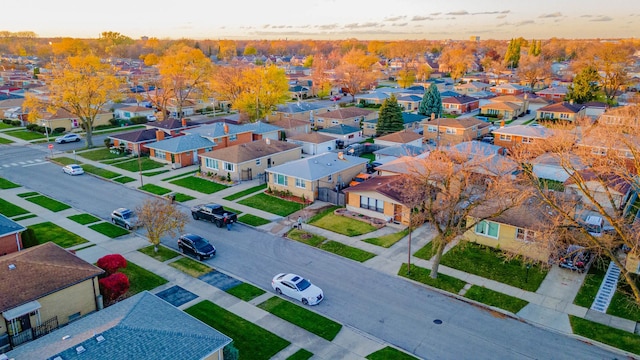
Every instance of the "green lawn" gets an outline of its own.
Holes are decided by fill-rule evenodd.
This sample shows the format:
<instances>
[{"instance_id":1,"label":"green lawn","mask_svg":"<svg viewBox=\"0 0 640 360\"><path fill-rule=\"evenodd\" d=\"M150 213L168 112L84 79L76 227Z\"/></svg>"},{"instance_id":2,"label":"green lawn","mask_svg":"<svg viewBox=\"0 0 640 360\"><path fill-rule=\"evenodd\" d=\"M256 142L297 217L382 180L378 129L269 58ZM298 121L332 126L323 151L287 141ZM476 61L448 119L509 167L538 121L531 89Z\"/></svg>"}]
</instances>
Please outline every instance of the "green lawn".
<instances>
[{"instance_id":1,"label":"green lawn","mask_svg":"<svg viewBox=\"0 0 640 360\"><path fill-rule=\"evenodd\" d=\"M225 197L223 199L227 200L232 201L237 199L254 193L259 191L264 190L267 188L267 184L263 184L247 189L243 190Z\"/></svg>"},{"instance_id":2,"label":"green lawn","mask_svg":"<svg viewBox=\"0 0 640 360\"><path fill-rule=\"evenodd\" d=\"M309 222L311 224L318 227L341 234L348 236L357 236L378 230L377 228L368 223L345 216L336 215L332 212L327 212L321 217Z\"/></svg>"},{"instance_id":3,"label":"green lawn","mask_svg":"<svg viewBox=\"0 0 640 360\"><path fill-rule=\"evenodd\" d=\"M46 222L42 223L36 224L27 227L32 229L39 244L42 244L48 242L52 242L64 248L67 248L88 242L88 240L57 225L50 222Z\"/></svg>"},{"instance_id":4,"label":"green lawn","mask_svg":"<svg viewBox=\"0 0 640 360\"><path fill-rule=\"evenodd\" d=\"M251 214L244 214L238 218L238 221L248 225L255 226L255 227L267 224L272 222L268 220Z\"/></svg>"},{"instance_id":5,"label":"green lawn","mask_svg":"<svg viewBox=\"0 0 640 360\"><path fill-rule=\"evenodd\" d=\"M133 172L138 172L141 168L143 172L144 171L156 169L160 168L165 167L165 164L155 161L147 157L143 157L139 159L135 158L131 160L112 165L121 169Z\"/></svg>"},{"instance_id":6,"label":"green lawn","mask_svg":"<svg viewBox=\"0 0 640 360\"><path fill-rule=\"evenodd\" d=\"M15 141L2 137L0 137L0 144L10 144L14 142Z\"/></svg>"},{"instance_id":7,"label":"green lawn","mask_svg":"<svg viewBox=\"0 0 640 360\"><path fill-rule=\"evenodd\" d=\"M53 159L51 159L55 162L59 163L63 165L76 164L82 164L82 162L74 160L74 159L67 157L57 157ZM84 168L85 164L84 166L83 164L83 170Z\"/></svg>"},{"instance_id":8,"label":"green lawn","mask_svg":"<svg viewBox=\"0 0 640 360\"><path fill-rule=\"evenodd\" d=\"M103 178L110 179L116 178L122 176L121 174L108 170L109 169L100 168L90 164L84 164L82 167L86 173L90 173Z\"/></svg>"},{"instance_id":9,"label":"green lawn","mask_svg":"<svg viewBox=\"0 0 640 360\"><path fill-rule=\"evenodd\" d=\"M435 255L435 251L433 247L433 241L431 241L428 243L423 247L414 253L413 256L414 256L421 259L428 260Z\"/></svg>"},{"instance_id":10,"label":"green lawn","mask_svg":"<svg viewBox=\"0 0 640 360\"><path fill-rule=\"evenodd\" d=\"M5 132L7 135L28 141L33 140L41 139L45 139L47 138L45 134L38 133L23 129L19 129L17 130L13 130ZM52 141L55 137L50 134L49 137Z\"/></svg>"},{"instance_id":11,"label":"green lawn","mask_svg":"<svg viewBox=\"0 0 640 360\"><path fill-rule=\"evenodd\" d=\"M97 161L107 160L114 159L123 159L131 157L125 154L111 153L109 149L104 147L98 149L86 151L77 154L77 155L90 160Z\"/></svg>"},{"instance_id":12,"label":"green lawn","mask_svg":"<svg viewBox=\"0 0 640 360\"><path fill-rule=\"evenodd\" d=\"M143 172L143 175L148 177L152 177L157 175L169 172L170 170L166 169L168 170L161 170L155 171Z\"/></svg>"},{"instance_id":13,"label":"green lawn","mask_svg":"<svg viewBox=\"0 0 640 360\"><path fill-rule=\"evenodd\" d=\"M167 194L171 192L171 190L154 184L145 184L145 185L138 187L138 189L152 193L158 195L163 195Z\"/></svg>"},{"instance_id":14,"label":"green lawn","mask_svg":"<svg viewBox=\"0 0 640 360\"><path fill-rule=\"evenodd\" d=\"M184 257L180 259L173 262L169 263L170 266L175 268L193 277L197 278L214 270L205 264L192 259L190 258Z\"/></svg>"},{"instance_id":15,"label":"green lawn","mask_svg":"<svg viewBox=\"0 0 640 360\"><path fill-rule=\"evenodd\" d=\"M158 246L158 251L156 252L153 245L142 248L138 250L138 251L159 261L162 262L172 259L180 255L179 253L173 250L163 246Z\"/></svg>"},{"instance_id":16,"label":"green lawn","mask_svg":"<svg viewBox=\"0 0 640 360\"><path fill-rule=\"evenodd\" d=\"M7 129L14 128L16 127L10 124L7 124L1 121L0 122L0 129Z\"/></svg>"},{"instance_id":17,"label":"green lawn","mask_svg":"<svg viewBox=\"0 0 640 360\"><path fill-rule=\"evenodd\" d=\"M527 301L517 298L479 286L474 285L465 293L465 297L488 305L509 311L515 314L528 304Z\"/></svg>"},{"instance_id":18,"label":"green lawn","mask_svg":"<svg viewBox=\"0 0 640 360\"><path fill-rule=\"evenodd\" d=\"M26 192L17 194L17 196L21 197L22 198L26 198L35 196L40 195L38 192L32 191L30 192Z\"/></svg>"},{"instance_id":19,"label":"green lawn","mask_svg":"<svg viewBox=\"0 0 640 360\"><path fill-rule=\"evenodd\" d=\"M339 242L330 240L319 245L318 248L328 251L333 253L359 262L363 262L368 260L376 256L375 254L368 252L364 250L346 245Z\"/></svg>"},{"instance_id":20,"label":"green lawn","mask_svg":"<svg viewBox=\"0 0 640 360\"><path fill-rule=\"evenodd\" d=\"M372 153L367 153L359 156L359 157L367 159L371 162L375 161L375 159L376 155Z\"/></svg>"},{"instance_id":21,"label":"green lawn","mask_svg":"<svg viewBox=\"0 0 640 360\"><path fill-rule=\"evenodd\" d=\"M103 222L87 226L95 231L100 233L110 238L116 238L130 233L129 231L119 226L113 224L109 222Z\"/></svg>"},{"instance_id":22,"label":"green lawn","mask_svg":"<svg viewBox=\"0 0 640 360\"><path fill-rule=\"evenodd\" d=\"M90 214L83 213L83 214L72 215L67 217L69 219L83 225L94 223L102 220Z\"/></svg>"},{"instance_id":23,"label":"green lawn","mask_svg":"<svg viewBox=\"0 0 640 360\"><path fill-rule=\"evenodd\" d=\"M590 308L595 298L601 284L604 278L606 270L595 261L590 267L588 272L586 275L581 287L578 292L574 300L574 304L578 305L583 307Z\"/></svg>"},{"instance_id":24,"label":"green lawn","mask_svg":"<svg viewBox=\"0 0 640 360\"><path fill-rule=\"evenodd\" d=\"M27 201L34 203L49 210L53 212L57 212L72 208L68 205L63 203L56 200L43 195L39 195L35 196L26 198Z\"/></svg>"},{"instance_id":25,"label":"green lawn","mask_svg":"<svg viewBox=\"0 0 640 360\"><path fill-rule=\"evenodd\" d=\"M152 290L167 283L167 280L127 260L127 267L119 270L121 272L128 276L130 287L127 293L127 295L131 296L146 290Z\"/></svg>"},{"instance_id":26,"label":"green lawn","mask_svg":"<svg viewBox=\"0 0 640 360\"><path fill-rule=\"evenodd\" d=\"M265 293L265 291L259 288L247 283L242 283L227 290L226 292L244 301L249 301Z\"/></svg>"},{"instance_id":27,"label":"green lawn","mask_svg":"<svg viewBox=\"0 0 640 360\"><path fill-rule=\"evenodd\" d=\"M398 271L398 275L444 290L453 293L458 294L465 285L466 283L459 279L443 274L439 274L435 280L430 277L430 270L428 269L412 265L410 274L407 274L408 265L404 262Z\"/></svg>"},{"instance_id":28,"label":"green lawn","mask_svg":"<svg viewBox=\"0 0 640 360\"><path fill-rule=\"evenodd\" d=\"M13 221L19 221L31 218L37 217L37 215L33 214L26 214L28 215L20 216L12 218Z\"/></svg>"},{"instance_id":29,"label":"green lawn","mask_svg":"<svg viewBox=\"0 0 640 360\"><path fill-rule=\"evenodd\" d=\"M288 201L262 193L244 199L239 201L238 203L244 205L281 216L287 216L303 208L303 205L295 202Z\"/></svg>"},{"instance_id":30,"label":"green lawn","mask_svg":"<svg viewBox=\"0 0 640 360\"><path fill-rule=\"evenodd\" d=\"M373 360L415 360L419 359L408 354L394 348L388 346L384 348L377 351L366 356L366 359Z\"/></svg>"},{"instance_id":31,"label":"green lawn","mask_svg":"<svg viewBox=\"0 0 640 360\"><path fill-rule=\"evenodd\" d=\"M635 354L640 354L640 336L626 331L610 327L571 315L569 315L570 321L574 334L595 340Z\"/></svg>"},{"instance_id":32,"label":"green lawn","mask_svg":"<svg viewBox=\"0 0 640 360\"><path fill-rule=\"evenodd\" d=\"M382 236L375 238L369 238L362 240L368 243L386 248L390 247L409 234L409 230L407 229L398 232Z\"/></svg>"},{"instance_id":33,"label":"green lawn","mask_svg":"<svg viewBox=\"0 0 640 360\"><path fill-rule=\"evenodd\" d=\"M186 173L183 173L165 178L162 179L162 181L167 181L183 177L188 177L186 176L194 174L200 171L197 169Z\"/></svg>"},{"instance_id":34,"label":"green lawn","mask_svg":"<svg viewBox=\"0 0 640 360\"><path fill-rule=\"evenodd\" d=\"M5 200L1 198L0 199L0 213L9 218L21 215L27 214L30 212L26 210Z\"/></svg>"},{"instance_id":35,"label":"green lawn","mask_svg":"<svg viewBox=\"0 0 640 360\"><path fill-rule=\"evenodd\" d=\"M184 202L195 199L195 197L186 194L180 193L175 193L175 201L180 202Z\"/></svg>"},{"instance_id":36,"label":"green lawn","mask_svg":"<svg viewBox=\"0 0 640 360\"><path fill-rule=\"evenodd\" d=\"M120 176L115 178L114 177L113 181L123 184L125 184L131 182L136 181L136 179L126 176Z\"/></svg>"},{"instance_id":37,"label":"green lawn","mask_svg":"<svg viewBox=\"0 0 640 360\"><path fill-rule=\"evenodd\" d=\"M315 247L319 245L327 239L325 237L311 233L295 229L292 229L287 233L287 237L293 240L295 240Z\"/></svg>"},{"instance_id":38,"label":"green lawn","mask_svg":"<svg viewBox=\"0 0 640 360\"><path fill-rule=\"evenodd\" d=\"M228 186L220 184L194 176L188 176L190 177L182 178L170 181L170 183L190 189L202 193L207 194L211 194L228 188Z\"/></svg>"},{"instance_id":39,"label":"green lawn","mask_svg":"<svg viewBox=\"0 0 640 360\"><path fill-rule=\"evenodd\" d=\"M290 342L256 325L250 321L244 319L207 300L206 300L185 309L185 312L232 338L234 342L234 346L239 350L239 360L265 360L270 359L276 354L291 344Z\"/></svg>"},{"instance_id":40,"label":"green lawn","mask_svg":"<svg viewBox=\"0 0 640 360\"><path fill-rule=\"evenodd\" d=\"M288 357L287 358L286 360L305 360L310 359L313 355L314 354L305 349L300 349L295 353Z\"/></svg>"},{"instance_id":41,"label":"green lawn","mask_svg":"<svg viewBox=\"0 0 640 360\"><path fill-rule=\"evenodd\" d=\"M527 271L524 261L517 259L506 260L499 250L472 243L463 241L442 256L441 264L453 268L470 273L529 291L536 291L544 279L548 271L535 264Z\"/></svg>"},{"instance_id":42,"label":"green lawn","mask_svg":"<svg viewBox=\"0 0 640 360\"><path fill-rule=\"evenodd\" d=\"M0 189L8 189L20 187L21 186L10 181L3 178L0 178Z\"/></svg>"},{"instance_id":43,"label":"green lawn","mask_svg":"<svg viewBox=\"0 0 640 360\"><path fill-rule=\"evenodd\" d=\"M327 340L332 341L341 329L342 325L320 315L305 308L283 299L279 297L273 297L258 305L262 309Z\"/></svg>"}]
</instances>

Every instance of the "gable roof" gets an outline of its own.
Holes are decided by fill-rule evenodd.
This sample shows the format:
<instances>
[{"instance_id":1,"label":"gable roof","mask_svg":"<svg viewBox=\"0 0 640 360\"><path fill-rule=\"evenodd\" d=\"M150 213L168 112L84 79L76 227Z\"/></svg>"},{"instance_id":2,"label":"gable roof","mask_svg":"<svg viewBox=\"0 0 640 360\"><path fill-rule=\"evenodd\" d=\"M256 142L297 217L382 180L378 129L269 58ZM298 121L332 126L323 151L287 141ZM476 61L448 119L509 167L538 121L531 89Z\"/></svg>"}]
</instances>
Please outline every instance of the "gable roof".
<instances>
[{"instance_id":1,"label":"gable roof","mask_svg":"<svg viewBox=\"0 0 640 360\"><path fill-rule=\"evenodd\" d=\"M457 95L459 96L454 96L446 97L442 99L442 103L457 104L464 104L476 102L480 101L476 98L465 95Z\"/></svg>"},{"instance_id":2,"label":"gable roof","mask_svg":"<svg viewBox=\"0 0 640 360\"><path fill-rule=\"evenodd\" d=\"M452 150L457 151L463 154L476 155L482 155L486 156L496 154L500 154L504 151L503 147L479 141L472 140L470 141L462 142L451 147Z\"/></svg>"},{"instance_id":3,"label":"gable roof","mask_svg":"<svg viewBox=\"0 0 640 360\"><path fill-rule=\"evenodd\" d=\"M412 94L410 95L406 95L398 97L397 100L398 102L403 101L414 102L418 102L422 100L422 96Z\"/></svg>"},{"instance_id":4,"label":"gable roof","mask_svg":"<svg viewBox=\"0 0 640 360\"><path fill-rule=\"evenodd\" d=\"M200 359L207 358L230 343L232 339L188 314L182 311L147 291L145 291L97 312L68 324L64 328L22 345L9 352L11 358L22 359L51 359L59 355L62 359L87 359L100 360L123 359L173 359L179 354L179 358ZM82 345L86 350L78 355L76 348ZM69 336L66 340L62 340L60 331ZM101 335L105 340L100 342L95 339Z\"/></svg>"},{"instance_id":5,"label":"gable roof","mask_svg":"<svg viewBox=\"0 0 640 360\"><path fill-rule=\"evenodd\" d=\"M322 109L325 109L334 105L328 106L321 103L313 102L295 102L293 103L288 103L277 106L277 112L288 113L292 114L297 113L305 112Z\"/></svg>"},{"instance_id":6,"label":"gable roof","mask_svg":"<svg viewBox=\"0 0 640 360\"><path fill-rule=\"evenodd\" d=\"M294 149L300 148L300 145L283 141L267 139L263 139L246 143L211 151L200 155L200 156L208 158L216 159L232 163L237 164L261 158L267 156Z\"/></svg>"},{"instance_id":7,"label":"gable roof","mask_svg":"<svg viewBox=\"0 0 640 360\"><path fill-rule=\"evenodd\" d=\"M624 178L618 175L613 173L607 174L598 174L590 170L580 170L577 171L582 178L586 182L590 182L594 181L598 182L602 181L610 189L617 192L622 195L626 194L632 187L631 182ZM574 177L570 177L565 181L565 185L571 185L576 183Z\"/></svg>"},{"instance_id":8,"label":"gable roof","mask_svg":"<svg viewBox=\"0 0 640 360\"><path fill-rule=\"evenodd\" d=\"M559 102L557 103L551 104L540 108L536 111L543 112L551 112L572 113L576 114L581 111L585 107L580 104L572 104L568 102Z\"/></svg>"},{"instance_id":9,"label":"gable roof","mask_svg":"<svg viewBox=\"0 0 640 360\"><path fill-rule=\"evenodd\" d=\"M160 121L150 123L146 123L145 126L164 130L173 130L184 129L196 126L198 126L198 123L193 122L189 120L186 121L186 126L183 127L182 120L176 119L170 118L172 119L167 119Z\"/></svg>"},{"instance_id":10,"label":"gable roof","mask_svg":"<svg viewBox=\"0 0 640 360\"><path fill-rule=\"evenodd\" d=\"M376 111L355 107L349 107L347 108L341 108L334 110L329 111L325 113L322 113L315 115L319 118L342 119L342 120L362 116L366 116Z\"/></svg>"},{"instance_id":11,"label":"gable roof","mask_svg":"<svg viewBox=\"0 0 640 360\"><path fill-rule=\"evenodd\" d=\"M235 135L247 132L251 132L251 130L238 125L231 124L227 123L220 122L216 123L205 125L183 131L186 135L187 134L199 135L203 137L214 138L219 138L231 135Z\"/></svg>"},{"instance_id":12,"label":"gable roof","mask_svg":"<svg viewBox=\"0 0 640 360\"><path fill-rule=\"evenodd\" d=\"M278 126L260 121L252 123L248 123L240 125L243 130L250 131L255 134L263 134L282 130L282 128Z\"/></svg>"},{"instance_id":13,"label":"gable roof","mask_svg":"<svg viewBox=\"0 0 640 360\"><path fill-rule=\"evenodd\" d=\"M331 141L335 141L335 138L327 135L322 134L318 132L312 132L310 133L304 133L292 136L286 139L291 140L305 142L317 144Z\"/></svg>"},{"instance_id":14,"label":"gable roof","mask_svg":"<svg viewBox=\"0 0 640 360\"><path fill-rule=\"evenodd\" d=\"M342 191L346 193L352 193L375 192L383 195L397 202L402 204L402 198L400 190L401 188L402 177L398 175L392 175L390 176L378 176L364 181L357 186L349 187Z\"/></svg>"},{"instance_id":15,"label":"gable roof","mask_svg":"<svg viewBox=\"0 0 640 360\"><path fill-rule=\"evenodd\" d=\"M120 140L132 143L137 143L155 140L156 138L156 130L150 129L140 129L142 130L137 130L125 133L114 134L107 137L114 139Z\"/></svg>"},{"instance_id":16,"label":"gable roof","mask_svg":"<svg viewBox=\"0 0 640 360\"><path fill-rule=\"evenodd\" d=\"M360 131L360 128L355 127L342 124L322 129L317 132L340 135L345 135L355 133Z\"/></svg>"},{"instance_id":17,"label":"gable roof","mask_svg":"<svg viewBox=\"0 0 640 360\"><path fill-rule=\"evenodd\" d=\"M267 172L280 174L300 178L306 180L314 181L356 166L362 166L364 170L364 164L368 163L368 159L352 156L343 155L341 160L336 152L328 152L279 165L266 169Z\"/></svg>"},{"instance_id":18,"label":"gable roof","mask_svg":"<svg viewBox=\"0 0 640 360\"><path fill-rule=\"evenodd\" d=\"M446 127L467 129L477 125L478 127L490 126L490 124L478 119L474 117L468 117L466 118L441 118L436 121L432 121L428 124L432 125L436 125L439 121L439 126Z\"/></svg>"},{"instance_id":19,"label":"gable roof","mask_svg":"<svg viewBox=\"0 0 640 360\"><path fill-rule=\"evenodd\" d=\"M159 141L146 145L148 148L167 152L176 154L199 149L213 147L217 144L208 139L197 135L183 135Z\"/></svg>"},{"instance_id":20,"label":"gable roof","mask_svg":"<svg viewBox=\"0 0 640 360\"><path fill-rule=\"evenodd\" d=\"M553 130L545 127L539 126L515 125L514 126L502 127L493 131L494 134L502 135L523 136L521 137L539 138L544 139L549 137L553 134Z\"/></svg>"},{"instance_id":21,"label":"gable roof","mask_svg":"<svg viewBox=\"0 0 640 360\"><path fill-rule=\"evenodd\" d=\"M63 289L102 274L103 270L83 260L52 242L48 242L43 244L0 257L0 278L4 280L0 282L0 294L11 294L11 296L0 296L0 313L37 299L43 296ZM10 264L16 265L14 269L9 269Z\"/></svg>"},{"instance_id":22,"label":"gable roof","mask_svg":"<svg viewBox=\"0 0 640 360\"><path fill-rule=\"evenodd\" d=\"M0 215L0 237L9 235L21 232L27 229L23 226L1 214Z\"/></svg>"},{"instance_id":23,"label":"gable roof","mask_svg":"<svg viewBox=\"0 0 640 360\"><path fill-rule=\"evenodd\" d=\"M279 127L283 129L291 129L299 127L305 127L310 125L309 121L305 121L288 117L287 118L277 119L279 120L275 120L268 122L272 125Z\"/></svg>"},{"instance_id":24,"label":"gable roof","mask_svg":"<svg viewBox=\"0 0 640 360\"><path fill-rule=\"evenodd\" d=\"M482 109L503 110L511 111L515 111L521 108L521 106L512 102L506 101L493 101L494 99L493 98L490 102L481 106Z\"/></svg>"},{"instance_id":25,"label":"gable roof","mask_svg":"<svg viewBox=\"0 0 640 360\"><path fill-rule=\"evenodd\" d=\"M428 116L406 112L402 112L402 119L404 124L408 124L416 122L419 122L429 118Z\"/></svg>"},{"instance_id":26,"label":"gable roof","mask_svg":"<svg viewBox=\"0 0 640 360\"><path fill-rule=\"evenodd\" d=\"M396 142L394 143L404 144L415 141L415 140L422 139L422 135L415 132L411 131L402 130L397 132L392 133L376 138L375 141L382 140L380 141Z\"/></svg>"},{"instance_id":27,"label":"gable roof","mask_svg":"<svg viewBox=\"0 0 640 360\"><path fill-rule=\"evenodd\" d=\"M401 144L403 145L390 146L377 150L373 152L376 156L391 156L395 157L408 156L417 156L424 153L430 150L422 147L412 146L414 145Z\"/></svg>"}]
</instances>

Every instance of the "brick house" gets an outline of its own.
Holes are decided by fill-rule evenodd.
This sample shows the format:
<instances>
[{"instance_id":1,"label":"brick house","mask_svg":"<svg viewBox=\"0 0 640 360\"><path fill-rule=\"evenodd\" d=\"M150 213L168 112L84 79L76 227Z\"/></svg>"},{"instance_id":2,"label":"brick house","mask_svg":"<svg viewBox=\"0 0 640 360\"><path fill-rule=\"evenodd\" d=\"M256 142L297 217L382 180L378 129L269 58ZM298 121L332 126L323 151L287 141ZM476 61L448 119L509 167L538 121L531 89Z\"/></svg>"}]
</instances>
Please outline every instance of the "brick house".
<instances>
[{"instance_id":1,"label":"brick house","mask_svg":"<svg viewBox=\"0 0 640 360\"><path fill-rule=\"evenodd\" d=\"M445 113L454 114L463 114L468 113L475 110L479 108L479 99L465 95L460 95L453 97L446 97L442 99L442 103L443 107Z\"/></svg>"},{"instance_id":2,"label":"brick house","mask_svg":"<svg viewBox=\"0 0 640 360\"><path fill-rule=\"evenodd\" d=\"M1 214L0 215L0 256L1 256L20 251L23 249L21 234L26 228Z\"/></svg>"},{"instance_id":3,"label":"brick house","mask_svg":"<svg viewBox=\"0 0 640 360\"><path fill-rule=\"evenodd\" d=\"M442 145L454 145L463 142L479 138L489 133L490 124L473 117L467 118L441 118L431 121L424 125L423 136L425 140L430 143L438 142Z\"/></svg>"},{"instance_id":4,"label":"brick house","mask_svg":"<svg viewBox=\"0 0 640 360\"><path fill-rule=\"evenodd\" d=\"M552 104L539 108L536 112L536 120L560 120L572 122L585 116L586 110L585 106L578 104L574 104L572 100L571 102L561 102Z\"/></svg>"}]
</instances>

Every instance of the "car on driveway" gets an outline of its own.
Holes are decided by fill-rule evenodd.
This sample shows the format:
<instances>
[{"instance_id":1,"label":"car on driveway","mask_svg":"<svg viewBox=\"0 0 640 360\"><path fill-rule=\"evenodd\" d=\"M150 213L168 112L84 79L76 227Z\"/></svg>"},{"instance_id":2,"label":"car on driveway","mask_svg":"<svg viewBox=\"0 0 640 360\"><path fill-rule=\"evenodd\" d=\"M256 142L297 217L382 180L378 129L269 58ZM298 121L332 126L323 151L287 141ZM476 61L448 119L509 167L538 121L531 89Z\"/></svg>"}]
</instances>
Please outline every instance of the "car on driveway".
<instances>
[{"instance_id":1,"label":"car on driveway","mask_svg":"<svg viewBox=\"0 0 640 360\"><path fill-rule=\"evenodd\" d=\"M322 301L324 297L321 289L313 284L308 280L298 275L290 273L280 273L273 277L271 285L278 295L282 294L302 302L304 305L315 305Z\"/></svg>"},{"instance_id":2,"label":"car on driveway","mask_svg":"<svg viewBox=\"0 0 640 360\"><path fill-rule=\"evenodd\" d=\"M63 172L66 174L73 175L79 175L84 174L84 170L83 169L80 165L76 164L70 164L63 167Z\"/></svg>"},{"instance_id":3,"label":"car on driveway","mask_svg":"<svg viewBox=\"0 0 640 360\"><path fill-rule=\"evenodd\" d=\"M67 143L70 142L77 142L81 140L80 136L76 134L70 133L56 138L55 141L56 143L61 144Z\"/></svg>"},{"instance_id":4,"label":"car on driveway","mask_svg":"<svg viewBox=\"0 0 640 360\"><path fill-rule=\"evenodd\" d=\"M129 209L125 208L119 208L114 210L111 215L111 219L112 223L118 225L122 226L128 230L130 230L137 226L137 221L138 221L137 217L133 211Z\"/></svg>"},{"instance_id":5,"label":"car on driveway","mask_svg":"<svg viewBox=\"0 0 640 360\"><path fill-rule=\"evenodd\" d=\"M179 250L183 253L189 253L201 260L215 256L216 252L216 248L206 239L198 235L194 234L184 234L179 237L178 242L178 246Z\"/></svg>"}]
</instances>

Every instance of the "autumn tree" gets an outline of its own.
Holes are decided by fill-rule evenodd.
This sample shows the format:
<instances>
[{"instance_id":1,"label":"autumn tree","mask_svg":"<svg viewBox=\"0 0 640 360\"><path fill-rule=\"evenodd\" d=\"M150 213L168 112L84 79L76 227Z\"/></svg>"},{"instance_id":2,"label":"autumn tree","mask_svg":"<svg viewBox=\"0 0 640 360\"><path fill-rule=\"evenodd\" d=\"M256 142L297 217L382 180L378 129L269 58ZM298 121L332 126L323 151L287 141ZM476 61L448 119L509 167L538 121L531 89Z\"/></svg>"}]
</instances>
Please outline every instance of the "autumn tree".
<instances>
[{"instance_id":1,"label":"autumn tree","mask_svg":"<svg viewBox=\"0 0 640 360\"><path fill-rule=\"evenodd\" d=\"M220 40L218 43L218 47L217 58L221 60L229 60L237 55L236 42L232 40Z\"/></svg>"},{"instance_id":2,"label":"autumn tree","mask_svg":"<svg viewBox=\"0 0 640 360\"><path fill-rule=\"evenodd\" d=\"M143 204L136 209L140 226L146 230L148 239L154 246L154 250L158 252L158 246L162 237L166 235L176 236L183 231L185 225L189 220L189 216L182 212L170 201L160 198L152 198L144 201Z\"/></svg>"},{"instance_id":3,"label":"autumn tree","mask_svg":"<svg viewBox=\"0 0 640 360\"><path fill-rule=\"evenodd\" d=\"M591 101L597 98L600 90L599 84L600 82L600 76L597 70L592 66L588 65L581 70L574 78L572 83L568 88L567 99L572 100L580 104Z\"/></svg>"},{"instance_id":4,"label":"autumn tree","mask_svg":"<svg viewBox=\"0 0 640 360\"><path fill-rule=\"evenodd\" d=\"M394 94L391 97L385 100L380 108L378 121L376 127L376 135L380 136L403 130L404 126L402 115L402 110Z\"/></svg>"},{"instance_id":5,"label":"autumn tree","mask_svg":"<svg viewBox=\"0 0 640 360\"><path fill-rule=\"evenodd\" d=\"M354 48L344 55L340 64L336 69L336 73L339 81L348 94L352 96L352 102L355 102L355 95L359 93L364 88L372 86L376 80L376 75L372 71L373 64L377 62L378 59L374 56L365 54L364 51Z\"/></svg>"},{"instance_id":6,"label":"autumn tree","mask_svg":"<svg viewBox=\"0 0 640 360\"><path fill-rule=\"evenodd\" d=\"M504 57L504 62L509 68L514 69L518 67L521 54L521 46L523 41L522 37L517 39L511 39L508 47Z\"/></svg>"},{"instance_id":7,"label":"autumn tree","mask_svg":"<svg viewBox=\"0 0 640 360\"><path fill-rule=\"evenodd\" d=\"M627 83L629 76L627 69L630 63L632 57L633 49L626 44L602 43L595 47L593 55L593 65L597 68L601 75L601 87L608 102L612 102L618 91Z\"/></svg>"},{"instance_id":8,"label":"autumn tree","mask_svg":"<svg viewBox=\"0 0 640 360\"><path fill-rule=\"evenodd\" d=\"M128 47L134 44L134 40L129 37L117 32L107 31L101 33L98 40L102 47L103 53L108 56L124 57L126 55Z\"/></svg>"},{"instance_id":9,"label":"autumn tree","mask_svg":"<svg viewBox=\"0 0 640 360\"><path fill-rule=\"evenodd\" d=\"M526 83L531 89L535 89L536 84L551 76L551 64L542 57L528 54L521 58L516 72Z\"/></svg>"},{"instance_id":10,"label":"autumn tree","mask_svg":"<svg viewBox=\"0 0 640 360\"><path fill-rule=\"evenodd\" d=\"M329 59L323 55L319 54L312 59L314 59L312 67L312 83L315 94L321 99L327 97L330 93L333 85L331 76L329 75L329 71L333 69L333 65Z\"/></svg>"},{"instance_id":11,"label":"autumn tree","mask_svg":"<svg viewBox=\"0 0 640 360\"><path fill-rule=\"evenodd\" d=\"M408 66L404 67L398 71L397 76L397 81L399 86L403 88L407 88L413 85L413 84L416 80L416 74L415 70Z\"/></svg>"},{"instance_id":12,"label":"autumn tree","mask_svg":"<svg viewBox=\"0 0 640 360\"><path fill-rule=\"evenodd\" d=\"M441 53L439 63L444 65L449 73L454 82L463 77L467 71L471 68L475 61L472 48L464 44L455 44L457 45L446 47Z\"/></svg>"},{"instance_id":13,"label":"autumn tree","mask_svg":"<svg viewBox=\"0 0 640 360\"><path fill-rule=\"evenodd\" d=\"M416 70L416 78L421 81L424 82L428 79L429 79L433 71L433 70L428 64L424 63L423 63L419 65L418 66Z\"/></svg>"},{"instance_id":14,"label":"autumn tree","mask_svg":"<svg viewBox=\"0 0 640 360\"><path fill-rule=\"evenodd\" d=\"M418 114L431 117L433 113L435 117L438 118L442 117L443 113L442 99L441 98L440 93L436 85L433 82L426 90L420 103L418 109Z\"/></svg>"},{"instance_id":15,"label":"autumn tree","mask_svg":"<svg viewBox=\"0 0 640 360\"><path fill-rule=\"evenodd\" d=\"M62 38L61 40L56 42L52 42L51 45L53 52L54 56L61 59L73 56L79 56L87 54L89 47L87 43L80 39L70 38Z\"/></svg>"}]
</instances>

